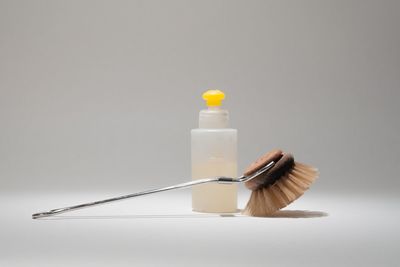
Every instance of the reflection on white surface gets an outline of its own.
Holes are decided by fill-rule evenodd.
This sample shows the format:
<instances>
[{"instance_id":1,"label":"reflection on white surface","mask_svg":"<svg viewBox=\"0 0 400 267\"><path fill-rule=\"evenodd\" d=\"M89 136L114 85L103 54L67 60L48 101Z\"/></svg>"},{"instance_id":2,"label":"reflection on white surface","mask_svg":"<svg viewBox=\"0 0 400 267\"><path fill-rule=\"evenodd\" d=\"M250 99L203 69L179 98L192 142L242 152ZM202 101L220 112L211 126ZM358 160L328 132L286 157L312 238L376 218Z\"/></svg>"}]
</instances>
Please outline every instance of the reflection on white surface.
<instances>
[{"instance_id":1,"label":"reflection on white surface","mask_svg":"<svg viewBox=\"0 0 400 267\"><path fill-rule=\"evenodd\" d=\"M59 215L37 219L38 220L85 220L120 219L183 219L183 218L187 219L194 218L192 219L211 218L247 218L249 217L240 213L226 214L216 214L204 213L202 214L193 212L186 214L152 214L112 215L97 215L87 216L83 215L79 216ZM281 210L265 218L315 218L328 216L328 213L319 211L297 210Z\"/></svg>"}]
</instances>

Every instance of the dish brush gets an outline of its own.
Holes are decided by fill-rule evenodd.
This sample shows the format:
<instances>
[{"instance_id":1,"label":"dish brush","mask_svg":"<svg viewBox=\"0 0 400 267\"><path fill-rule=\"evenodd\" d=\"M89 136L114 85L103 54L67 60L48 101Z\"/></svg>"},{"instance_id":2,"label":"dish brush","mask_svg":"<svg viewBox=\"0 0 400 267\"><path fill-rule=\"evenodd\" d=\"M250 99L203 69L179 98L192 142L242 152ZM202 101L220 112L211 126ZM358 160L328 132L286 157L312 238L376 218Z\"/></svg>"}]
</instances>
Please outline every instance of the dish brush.
<instances>
[{"instance_id":1,"label":"dish brush","mask_svg":"<svg viewBox=\"0 0 400 267\"><path fill-rule=\"evenodd\" d=\"M194 186L207 183L229 184L236 183L245 183L246 187L252 191L250 198L242 213L252 216L268 216L288 205L301 196L318 176L318 171L314 167L296 162L291 154L287 154L280 150L276 149L262 156L248 167L242 176L236 178L226 177L205 178L175 185L106 199L47 211L36 213L32 215L33 219L41 218L85 208L155 193Z\"/></svg>"}]
</instances>

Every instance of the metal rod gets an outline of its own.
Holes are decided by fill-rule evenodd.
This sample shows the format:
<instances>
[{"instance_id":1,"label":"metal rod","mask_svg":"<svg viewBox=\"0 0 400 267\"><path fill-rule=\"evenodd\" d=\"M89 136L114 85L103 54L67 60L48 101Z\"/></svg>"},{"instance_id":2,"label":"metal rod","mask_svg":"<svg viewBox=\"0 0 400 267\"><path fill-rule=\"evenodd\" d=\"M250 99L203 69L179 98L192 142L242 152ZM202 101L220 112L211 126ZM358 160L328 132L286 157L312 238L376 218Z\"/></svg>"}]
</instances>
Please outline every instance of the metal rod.
<instances>
[{"instance_id":1,"label":"metal rod","mask_svg":"<svg viewBox=\"0 0 400 267\"><path fill-rule=\"evenodd\" d=\"M46 217L71 211L89 207L108 203L123 200L130 198L151 194L170 190L182 188L189 187L196 185L205 183L218 182L218 178L212 178L210 179L204 179L183 183L177 185L171 186L139 192L131 194L115 197L97 201L82 204L61 208L55 209L45 212L36 213L32 215L33 220L34 219Z\"/></svg>"},{"instance_id":2,"label":"metal rod","mask_svg":"<svg viewBox=\"0 0 400 267\"><path fill-rule=\"evenodd\" d=\"M255 173L249 176L241 176L237 178L224 177L210 178L197 180L183 183L171 186L155 189L140 192L121 196L106 199L87 203L66 207L62 208L54 209L44 212L36 213L32 215L32 218L35 219L52 216L58 214L80 209L113 202L127 199L140 196L161 192L171 190L189 187L206 183L218 183L225 184L240 183L248 181L254 178L272 168L275 163L273 161L268 164L259 170Z\"/></svg>"}]
</instances>

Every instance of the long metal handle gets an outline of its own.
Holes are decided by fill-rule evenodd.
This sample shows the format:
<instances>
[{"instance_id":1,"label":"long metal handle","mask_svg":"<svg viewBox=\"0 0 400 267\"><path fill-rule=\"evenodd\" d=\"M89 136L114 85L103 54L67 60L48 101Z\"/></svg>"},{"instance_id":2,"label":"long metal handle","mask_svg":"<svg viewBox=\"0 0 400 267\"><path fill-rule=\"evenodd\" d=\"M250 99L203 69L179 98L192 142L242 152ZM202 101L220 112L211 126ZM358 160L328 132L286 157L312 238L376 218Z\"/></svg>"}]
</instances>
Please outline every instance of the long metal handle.
<instances>
[{"instance_id":1,"label":"long metal handle","mask_svg":"<svg viewBox=\"0 0 400 267\"><path fill-rule=\"evenodd\" d=\"M116 201L123 200L135 197L166 191L171 190L189 187L201 184L208 183L219 183L223 184L242 183L253 179L259 175L265 172L274 166L275 162L271 160L271 162L253 174L246 176L243 175L237 178L223 177L209 178L196 180L175 185L156 189L149 190L131 194L106 199L87 203L72 206L63 208L53 209L49 211L32 214L32 218L34 219L52 216L58 214L67 212L79 209L90 207Z\"/></svg>"},{"instance_id":2,"label":"long metal handle","mask_svg":"<svg viewBox=\"0 0 400 267\"><path fill-rule=\"evenodd\" d=\"M217 182L222 183L227 183L238 182L236 179L221 177L217 178L201 179L200 180L192 181L171 186L156 189L148 190L136 193L106 199L87 203L72 206L63 208L53 209L49 211L32 214L32 218L34 219L52 216L58 214L80 209L98 205L105 204L111 202L118 201L140 196L171 190L189 187L200 184Z\"/></svg>"}]
</instances>

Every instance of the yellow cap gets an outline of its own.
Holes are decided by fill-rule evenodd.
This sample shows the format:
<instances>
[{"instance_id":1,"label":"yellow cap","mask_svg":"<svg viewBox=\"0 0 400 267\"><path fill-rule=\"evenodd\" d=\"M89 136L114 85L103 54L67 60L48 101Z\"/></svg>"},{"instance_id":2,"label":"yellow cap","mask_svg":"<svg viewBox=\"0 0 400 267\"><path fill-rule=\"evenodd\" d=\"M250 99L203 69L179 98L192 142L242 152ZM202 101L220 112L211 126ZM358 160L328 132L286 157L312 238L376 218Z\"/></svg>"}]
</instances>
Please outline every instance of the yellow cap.
<instances>
[{"instance_id":1,"label":"yellow cap","mask_svg":"<svg viewBox=\"0 0 400 267\"><path fill-rule=\"evenodd\" d=\"M206 104L208 107L213 106L221 106L222 101L225 97L225 95L222 91L218 90L209 90L205 92L204 92L202 96L203 98L206 102Z\"/></svg>"}]
</instances>

